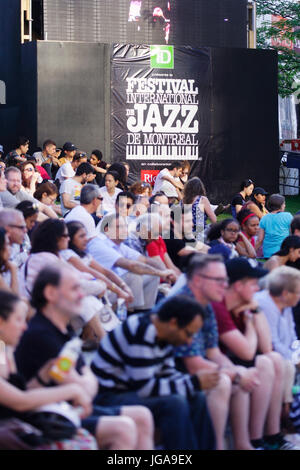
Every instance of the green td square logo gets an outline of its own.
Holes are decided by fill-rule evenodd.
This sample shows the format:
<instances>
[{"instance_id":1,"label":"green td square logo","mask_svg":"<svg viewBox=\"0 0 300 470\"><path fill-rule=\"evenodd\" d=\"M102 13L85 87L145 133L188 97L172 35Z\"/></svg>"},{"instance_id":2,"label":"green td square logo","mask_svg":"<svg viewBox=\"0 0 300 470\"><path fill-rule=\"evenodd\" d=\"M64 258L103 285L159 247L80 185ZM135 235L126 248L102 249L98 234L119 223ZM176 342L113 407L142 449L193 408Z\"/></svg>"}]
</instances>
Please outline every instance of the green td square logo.
<instances>
[{"instance_id":1,"label":"green td square logo","mask_svg":"<svg viewBox=\"0 0 300 470\"><path fill-rule=\"evenodd\" d=\"M151 68L170 69L174 69L174 47L172 46L150 46L150 48Z\"/></svg>"}]
</instances>

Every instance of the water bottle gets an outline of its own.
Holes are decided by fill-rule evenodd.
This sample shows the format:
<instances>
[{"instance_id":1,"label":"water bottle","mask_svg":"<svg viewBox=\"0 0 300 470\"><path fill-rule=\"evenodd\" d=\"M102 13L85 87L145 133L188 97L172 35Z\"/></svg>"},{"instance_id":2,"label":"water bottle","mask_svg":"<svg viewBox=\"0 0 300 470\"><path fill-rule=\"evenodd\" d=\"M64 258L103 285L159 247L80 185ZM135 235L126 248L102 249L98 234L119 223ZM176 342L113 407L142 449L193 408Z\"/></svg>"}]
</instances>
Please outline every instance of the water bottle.
<instances>
[{"instance_id":1,"label":"water bottle","mask_svg":"<svg viewBox=\"0 0 300 470\"><path fill-rule=\"evenodd\" d=\"M57 382L61 383L70 371L72 367L76 364L78 358L81 352L82 340L76 337L66 343L60 352L54 364L50 370L48 375Z\"/></svg>"},{"instance_id":2,"label":"water bottle","mask_svg":"<svg viewBox=\"0 0 300 470\"><path fill-rule=\"evenodd\" d=\"M118 303L117 310L116 312L118 317L121 322L124 322L127 318L127 308L124 299L118 299Z\"/></svg>"}]
</instances>

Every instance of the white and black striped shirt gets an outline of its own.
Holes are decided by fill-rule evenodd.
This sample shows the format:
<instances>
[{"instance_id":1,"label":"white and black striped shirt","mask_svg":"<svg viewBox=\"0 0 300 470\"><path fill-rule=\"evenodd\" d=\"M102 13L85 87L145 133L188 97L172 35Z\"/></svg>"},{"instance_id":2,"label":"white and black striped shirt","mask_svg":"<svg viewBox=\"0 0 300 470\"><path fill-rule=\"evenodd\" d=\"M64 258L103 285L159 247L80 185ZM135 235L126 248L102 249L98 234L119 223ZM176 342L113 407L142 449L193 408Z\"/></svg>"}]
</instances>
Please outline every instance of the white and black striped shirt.
<instances>
[{"instance_id":1,"label":"white and black striped shirt","mask_svg":"<svg viewBox=\"0 0 300 470\"><path fill-rule=\"evenodd\" d=\"M191 397L201 388L197 377L182 373L175 368L174 355L174 350L173 346L158 341L156 329L149 315L133 315L120 325L105 336L100 343L99 348L92 363L91 367L98 379L101 393L107 391L116 392L135 391L142 397L166 396L172 394L177 394L187 397Z\"/></svg>"}]
</instances>

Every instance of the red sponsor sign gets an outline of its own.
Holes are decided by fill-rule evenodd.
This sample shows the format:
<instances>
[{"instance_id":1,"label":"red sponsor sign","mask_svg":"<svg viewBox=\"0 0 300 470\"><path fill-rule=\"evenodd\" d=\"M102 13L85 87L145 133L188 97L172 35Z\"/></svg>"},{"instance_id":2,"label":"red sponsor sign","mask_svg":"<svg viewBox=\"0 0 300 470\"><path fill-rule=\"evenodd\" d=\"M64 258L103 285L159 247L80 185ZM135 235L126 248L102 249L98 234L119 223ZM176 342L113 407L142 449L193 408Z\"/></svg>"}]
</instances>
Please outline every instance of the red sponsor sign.
<instances>
[{"instance_id":1,"label":"red sponsor sign","mask_svg":"<svg viewBox=\"0 0 300 470\"><path fill-rule=\"evenodd\" d=\"M150 183L153 187L156 179L156 177L160 171L161 170L141 170L141 180L144 182Z\"/></svg>"},{"instance_id":2,"label":"red sponsor sign","mask_svg":"<svg viewBox=\"0 0 300 470\"><path fill-rule=\"evenodd\" d=\"M286 144L290 145L290 149L292 151L300 151L300 139L285 139L280 143L280 147L284 148L283 147L285 146L284 150L289 150L287 147L286 149Z\"/></svg>"}]
</instances>

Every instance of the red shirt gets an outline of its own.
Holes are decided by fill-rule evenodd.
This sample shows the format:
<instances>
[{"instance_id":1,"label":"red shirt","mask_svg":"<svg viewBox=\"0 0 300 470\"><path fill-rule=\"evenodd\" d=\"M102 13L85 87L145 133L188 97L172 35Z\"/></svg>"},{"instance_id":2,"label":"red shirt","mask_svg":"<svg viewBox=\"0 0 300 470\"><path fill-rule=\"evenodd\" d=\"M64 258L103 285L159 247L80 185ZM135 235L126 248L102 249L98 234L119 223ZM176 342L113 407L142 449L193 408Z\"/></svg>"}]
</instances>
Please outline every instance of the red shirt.
<instances>
[{"instance_id":1,"label":"red shirt","mask_svg":"<svg viewBox=\"0 0 300 470\"><path fill-rule=\"evenodd\" d=\"M164 257L167 252L166 244L165 243L161 236L156 240L154 240L147 245L146 249L149 256L150 257L160 256L160 257L164 262Z\"/></svg>"},{"instance_id":2,"label":"red shirt","mask_svg":"<svg viewBox=\"0 0 300 470\"><path fill-rule=\"evenodd\" d=\"M50 177L47 172L44 168L38 165L36 165L36 168L40 174L43 179L48 180L50 179Z\"/></svg>"},{"instance_id":3,"label":"red shirt","mask_svg":"<svg viewBox=\"0 0 300 470\"><path fill-rule=\"evenodd\" d=\"M237 317L232 314L227 308L225 303L225 299L221 302L212 302L212 306L215 313L218 327L219 336L230 331L237 329L243 333L244 333L244 329L243 312Z\"/></svg>"}]
</instances>

